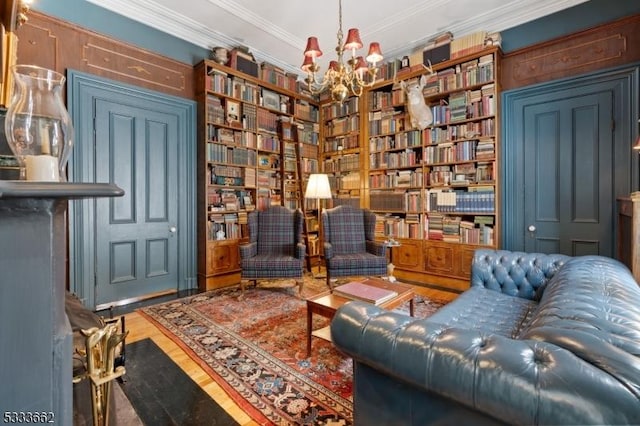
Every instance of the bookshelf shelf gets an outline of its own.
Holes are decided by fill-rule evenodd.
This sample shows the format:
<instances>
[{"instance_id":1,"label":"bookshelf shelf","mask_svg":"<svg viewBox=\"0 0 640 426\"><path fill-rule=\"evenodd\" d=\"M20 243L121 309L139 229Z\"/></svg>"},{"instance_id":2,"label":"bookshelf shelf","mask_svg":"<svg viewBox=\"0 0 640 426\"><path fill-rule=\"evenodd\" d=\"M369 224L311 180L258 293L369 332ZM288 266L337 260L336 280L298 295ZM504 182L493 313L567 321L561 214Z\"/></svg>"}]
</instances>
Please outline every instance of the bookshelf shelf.
<instances>
[{"instance_id":1,"label":"bookshelf shelf","mask_svg":"<svg viewBox=\"0 0 640 426\"><path fill-rule=\"evenodd\" d=\"M401 239L403 245L394 250L392 261L400 278L412 279L458 290L466 289L469 279L469 269L466 265L477 246L498 247L500 210L499 199L500 182L496 179L500 159L498 143L500 49L496 47L489 47L479 52L433 65L434 74L430 75L424 70L405 72L392 79L379 82L365 92L363 113L369 119L364 123L362 139L366 147L368 191L370 208L378 214L377 234L381 239L390 236ZM432 110L435 122L423 130L412 128L408 111L405 106L399 81L416 79L427 74L427 80L423 92L426 103Z\"/></svg>"},{"instance_id":2,"label":"bookshelf shelf","mask_svg":"<svg viewBox=\"0 0 640 426\"><path fill-rule=\"evenodd\" d=\"M317 157L319 106L314 100L291 90L212 61L205 60L195 66L196 96L198 103L198 241L198 279L200 289L205 290L240 283L239 243L248 239L247 215L250 211L263 209L273 204L284 205L299 201L297 196L287 198L285 155L285 143L279 132L279 123L283 121L305 120L302 133L305 142L314 143ZM290 86L295 79L284 79L282 84Z\"/></svg>"}]
</instances>

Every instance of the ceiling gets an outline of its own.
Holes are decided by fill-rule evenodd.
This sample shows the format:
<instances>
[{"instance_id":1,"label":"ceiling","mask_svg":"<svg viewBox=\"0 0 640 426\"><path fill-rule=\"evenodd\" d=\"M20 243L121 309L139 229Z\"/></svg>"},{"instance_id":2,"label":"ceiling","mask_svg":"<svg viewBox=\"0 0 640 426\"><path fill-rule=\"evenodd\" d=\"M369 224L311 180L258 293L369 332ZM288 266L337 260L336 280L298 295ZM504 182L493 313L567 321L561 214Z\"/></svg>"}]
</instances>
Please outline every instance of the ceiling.
<instances>
[{"instance_id":1,"label":"ceiling","mask_svg":"<svg viewBox=\"0 0 640 426\"><path fill-rule=\"evenodd\" d=\"M324 54L320 61L324 70L329 60L335 58L338 24L338 0L312 2L299 0L86 0L92 3L205 48L246 46L259 63L265 61L294 73L300 73L307 36L316 35ZM364 47L360 54L366 55L367 46L372 41L379 41L385 59L397 58L423 47L433 37L445 31L453 32L454 38L478 31L499 32L587 1L583 0L421 0L342 0L343 32L353 27L359 28Z\"/></svg>"}]
</instances>

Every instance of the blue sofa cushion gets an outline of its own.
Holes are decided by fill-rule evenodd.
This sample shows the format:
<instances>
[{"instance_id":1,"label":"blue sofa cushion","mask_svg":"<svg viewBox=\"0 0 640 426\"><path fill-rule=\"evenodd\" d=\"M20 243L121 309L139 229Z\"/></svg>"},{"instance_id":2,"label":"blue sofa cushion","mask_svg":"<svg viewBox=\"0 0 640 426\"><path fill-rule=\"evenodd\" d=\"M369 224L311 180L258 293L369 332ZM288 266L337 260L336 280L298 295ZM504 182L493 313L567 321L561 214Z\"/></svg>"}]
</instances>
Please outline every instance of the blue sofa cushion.
<instances>
[{"instance_id":1,"label":"blue sofa cushion","mask_svg":"<svg viewBox=\"0 0 640 426\"><path fill-rule=\"evenodd\" d=\"M430 321L447 326L465 329L472 329L500 335L511 338L517 336L522 328L527 325L536 309L538 304L534 301L518 297L514 297L488 290L482 287L473 287L456 298L456 303L447 304L429 317Z\"/></svg>"}]
</instances>

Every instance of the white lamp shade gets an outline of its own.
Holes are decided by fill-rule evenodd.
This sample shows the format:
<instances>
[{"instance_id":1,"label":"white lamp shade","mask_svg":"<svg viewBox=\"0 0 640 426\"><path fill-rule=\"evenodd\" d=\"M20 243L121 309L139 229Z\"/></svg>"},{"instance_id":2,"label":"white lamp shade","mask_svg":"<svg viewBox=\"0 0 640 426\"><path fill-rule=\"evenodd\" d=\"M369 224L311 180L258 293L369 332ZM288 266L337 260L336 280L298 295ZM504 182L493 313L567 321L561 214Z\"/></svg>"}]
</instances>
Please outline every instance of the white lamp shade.
<instances>
[{"instance_id":1,"label":"white lamp shade","mask_svg":"<svg viewBox=\"0 0 640 426\"><path fill-rule=\"evenodd\" d=\"M318 199L331 199L332 197L331 190L327 174L310 174L305 193L305 198Z\"/></svg>"}]
</instances>

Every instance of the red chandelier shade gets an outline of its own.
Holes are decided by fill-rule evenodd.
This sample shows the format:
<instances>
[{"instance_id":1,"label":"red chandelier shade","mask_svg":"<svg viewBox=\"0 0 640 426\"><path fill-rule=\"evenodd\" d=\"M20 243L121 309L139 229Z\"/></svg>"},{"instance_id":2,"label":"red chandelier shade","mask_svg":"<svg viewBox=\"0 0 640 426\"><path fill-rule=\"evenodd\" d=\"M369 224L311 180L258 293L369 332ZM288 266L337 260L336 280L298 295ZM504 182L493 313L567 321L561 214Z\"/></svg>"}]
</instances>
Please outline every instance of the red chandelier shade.
<instances>
[{"instance_id":1,"label":"red chandelier shade","mask_svg":"<svg viewBox=\"0 0 640 426\"><path fill-rule=\"evenodd\" d=\"M367 62L372 63L376 63L380 62L384 59L383 58L380 46L378 42L372 42L370 45L368 54L366 58Z\"/></svg>"},{"instance_id":2,"label":"red chandelier shade","mask_svg":"<svg viewBox=\"0 0 640 426\"><path fill-rule=\"evenodd\" d=\"M355 49L356 50L362 48L363 46L362 42L360 38L359 31L356 27L349 29L346 41L344 47L345 50L351 50Z\"/></svg>"},{"instance_id":3,"label":"red chandelier shade","mask_svg":"<svg viewBox=\"0 0 640 426\"><path fill-rule=\"evenodd\" d=\"M305 56L315 58L322 56L323 52L320 49L317 37L313 37L309 37L307 43L304 54Z\"/></svg>"}]
</instances>

